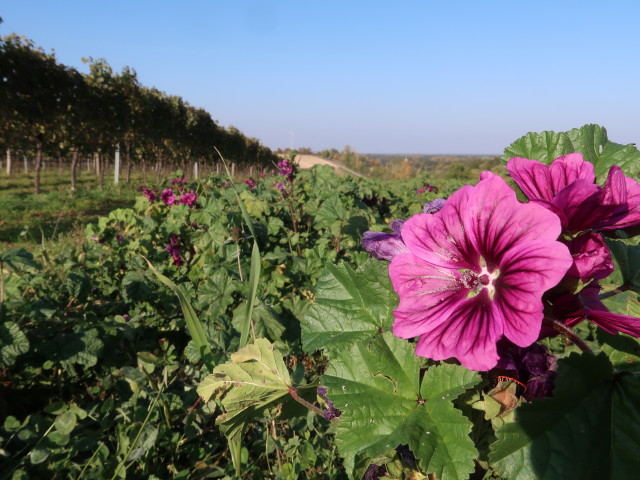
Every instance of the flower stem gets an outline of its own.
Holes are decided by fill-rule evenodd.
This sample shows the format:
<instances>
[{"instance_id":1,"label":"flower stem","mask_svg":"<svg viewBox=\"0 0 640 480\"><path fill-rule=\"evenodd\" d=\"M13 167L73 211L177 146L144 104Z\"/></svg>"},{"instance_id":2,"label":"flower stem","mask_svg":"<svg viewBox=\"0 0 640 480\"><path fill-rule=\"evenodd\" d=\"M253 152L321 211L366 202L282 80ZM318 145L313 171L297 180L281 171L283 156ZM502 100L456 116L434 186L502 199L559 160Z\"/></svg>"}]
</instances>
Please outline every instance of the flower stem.
<instances>
[{"instance_id":1,"label":"flower stem","mask_svg":"<svg viewBox=\"0 0 640 480\"><path fill-rule=\"evenodd\" d=\"M602 300L613 296L626 291L630 288L628 285L623 285L611 291L606 292L599 295L599 300Z\"/></svg>"},{"instance_id":2,"label":"flower stem","mask_svg":"<svg viewBox=\"0 0 640 480\"><path fill-rule=\"evenodd\" d=\"M324 411L318 407L309 402L298 395L296 388L289 386L289 393L293 399L307 408L313 412L319 415L324 417Z\"/></svg>"},{"instance_id":3,"label":"flower stem","mask_svg":"<svg viewBox=\"0 0 640 480\"><path fill-rule=\"evenodd\" d=\"M548 317L544 317L544 323L553 328L558 332L568 338L583 351L594 355L594 353L590 347L570 328L563 323L555 319Z\"/></svg>"}]
</instances>

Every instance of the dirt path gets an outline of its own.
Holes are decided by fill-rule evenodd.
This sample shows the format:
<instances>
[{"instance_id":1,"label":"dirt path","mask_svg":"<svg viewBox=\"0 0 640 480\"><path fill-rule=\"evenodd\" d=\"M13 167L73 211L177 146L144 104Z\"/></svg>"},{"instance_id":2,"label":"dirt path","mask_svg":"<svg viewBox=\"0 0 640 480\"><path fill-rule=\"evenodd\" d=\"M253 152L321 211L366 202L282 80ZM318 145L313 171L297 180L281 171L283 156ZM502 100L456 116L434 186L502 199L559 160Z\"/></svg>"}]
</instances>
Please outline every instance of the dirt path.
<instances>
[{"instance_id":1,"label":"dirt path","mask_svg":"<svg viewBox=\"0 0 640 480\"><path fill-rule=\"evenodd\" d=\"M313 155L306 155L300 154L295 157L295 162L299 165L301 169L309 169L318 164L333 166L337 174L342 175L349 174L361 178L367 178L367 177L336 162Z\"/></svg>"}]
</instances>

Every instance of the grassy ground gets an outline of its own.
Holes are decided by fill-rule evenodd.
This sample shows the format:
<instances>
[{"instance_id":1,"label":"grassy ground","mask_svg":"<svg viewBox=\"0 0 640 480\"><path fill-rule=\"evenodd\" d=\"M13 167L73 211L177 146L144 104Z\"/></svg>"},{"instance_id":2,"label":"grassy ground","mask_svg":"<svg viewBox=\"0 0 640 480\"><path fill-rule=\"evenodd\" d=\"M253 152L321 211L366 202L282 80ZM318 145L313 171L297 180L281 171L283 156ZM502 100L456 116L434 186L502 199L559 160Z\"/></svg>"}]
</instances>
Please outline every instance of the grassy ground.
<instances>
[{"instance_id":1,"label":"grassy ground","mask_svg":"<svg viewBox=\"0 0 640 480\"><path fill-rule=\"evenodd\" d=\"M109 213L113 209L131 206L139 192L136 190L142 179L135 175L129 185L113 186L112 177L105 177L104 188L100 191L96 176L90 172L79 172L75 195L69 193L69 177L67 172L60 172L56 169L49 169L42 172L41 194L33 195L33 175L20 172L9 178L4 172L0 172L0 252L14 246L23 247L30 251L43 242L77 243L81 240L83 231L86 225Z\"/></svg>"}]
</instances>

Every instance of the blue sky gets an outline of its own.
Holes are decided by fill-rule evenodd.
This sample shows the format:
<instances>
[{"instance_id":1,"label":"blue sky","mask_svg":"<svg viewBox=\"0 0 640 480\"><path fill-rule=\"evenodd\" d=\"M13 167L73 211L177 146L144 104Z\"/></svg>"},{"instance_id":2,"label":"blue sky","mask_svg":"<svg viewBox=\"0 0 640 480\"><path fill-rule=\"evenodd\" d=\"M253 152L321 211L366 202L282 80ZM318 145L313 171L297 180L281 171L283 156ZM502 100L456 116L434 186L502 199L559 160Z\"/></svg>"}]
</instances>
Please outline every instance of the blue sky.
<instances>
[{"instance_id":1,"label":"blue sky","mask_svg":"<svg viewBox=\"0 0 640 480\"><path fill-rule=\"evenodd\" d=\"M222 126L232 125L270 147L343 148L346 144L362 153L421 153L500 154L505 146L529 131L566 130L591 122L606 126L611 140L621 143L640 143L640 37L637 32L640 2L575 0L535 1L514 0L456 1L308 1L234 0L184 1L147 0L75 1L5 1L0 7L0 34L21 33L46 50L55 50L58 61L86 72L81 57L105 58L117 72L124 66L135 68L142 83L182 97L192 105L205 108Z\"/></svg>"}]
</instances>

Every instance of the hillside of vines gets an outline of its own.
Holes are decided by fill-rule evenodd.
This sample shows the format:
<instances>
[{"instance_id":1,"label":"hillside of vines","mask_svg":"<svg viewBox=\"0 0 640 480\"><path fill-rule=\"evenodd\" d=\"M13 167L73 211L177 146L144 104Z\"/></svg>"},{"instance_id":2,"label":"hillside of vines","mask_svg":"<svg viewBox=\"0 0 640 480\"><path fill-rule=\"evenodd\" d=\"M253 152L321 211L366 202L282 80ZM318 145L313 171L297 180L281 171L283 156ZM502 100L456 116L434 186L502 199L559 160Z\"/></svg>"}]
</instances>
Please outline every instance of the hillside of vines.
<instances>
[{"instance_id":1,"label":"hillside of vines","mask_svg":"<svg viewBox=\"0 0 640 480\"><path fill-rule=\"evenodd\" d=\"M273 167L278 157L256 139L247 137L235 128L219 126L206 110L189 105L183 98L141 84L134 69L127 67L115 73L105 59L84 59L89 65L89 74L84 74L58 62L53 52L46 52L24 37L13 34L0 38L0 151L6 154L6 170L9 175L29 159L34 171L34 193L40 192L40 175L44 157L69 169L71 190L75 189L77 170L84 161L91 161L99 180L103 178L106 165L117 151L122 159L123 172L128 179L134 167L162 172L179 168L192 170L196 162L202 169L219 161L221 155L240 166Z\"/></svg>"}]
</instances>

